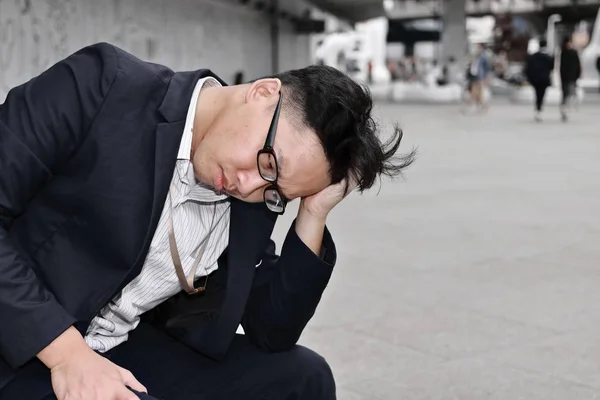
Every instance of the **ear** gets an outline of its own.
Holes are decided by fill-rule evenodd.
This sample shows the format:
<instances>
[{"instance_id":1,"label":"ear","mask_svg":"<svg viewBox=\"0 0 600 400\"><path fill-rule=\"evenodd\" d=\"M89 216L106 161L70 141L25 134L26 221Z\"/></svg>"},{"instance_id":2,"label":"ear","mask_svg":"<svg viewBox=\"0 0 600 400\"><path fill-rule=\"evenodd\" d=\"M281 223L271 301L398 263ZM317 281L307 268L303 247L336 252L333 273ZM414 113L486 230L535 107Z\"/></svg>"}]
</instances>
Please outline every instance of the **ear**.
<instances>
[{"instance_id":1,"label":"ear","mask_svg":"<svg viewBox=\"0 0 600 400\"><path fill-rule=\"evenodd\" d=\"M278 95L281 89L282 84L280 80L276 78L266 78L255 81L251 84L246 94L246 102L250 102L259 100L263 100L273 98L278 98Z\"/></svg>"}]
</instances>

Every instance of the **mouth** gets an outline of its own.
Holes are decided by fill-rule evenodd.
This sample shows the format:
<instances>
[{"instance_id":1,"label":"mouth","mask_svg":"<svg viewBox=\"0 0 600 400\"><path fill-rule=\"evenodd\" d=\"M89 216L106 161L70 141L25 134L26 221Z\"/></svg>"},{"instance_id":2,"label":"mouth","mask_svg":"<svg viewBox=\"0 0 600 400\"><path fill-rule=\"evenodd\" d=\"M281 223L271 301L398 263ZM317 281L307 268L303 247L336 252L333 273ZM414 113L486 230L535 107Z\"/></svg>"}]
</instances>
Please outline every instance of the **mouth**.
<instances>
[{"instance_id":1,"label":"mouth","mask_svg":"<svg viewBox=\"0 0 600 400\"><path fill-rule=\"evenodd\" d=\"M235 196L237 193L237 188L229 183L225 174L222 168L214 179L214 189L219 192L220 192L229 196Z\"/></svg>"},{"instance_id":2,"label":"mouth","mask_svg":"<svg viewBox=\"0 0 600 400\"><path fill-rule=\"evenodd\" d=\"M226 181L223 170L221 169L214 179L213 182L215 190L219 191L223 191L225 184Z\"/></svg>"}]
</instances>

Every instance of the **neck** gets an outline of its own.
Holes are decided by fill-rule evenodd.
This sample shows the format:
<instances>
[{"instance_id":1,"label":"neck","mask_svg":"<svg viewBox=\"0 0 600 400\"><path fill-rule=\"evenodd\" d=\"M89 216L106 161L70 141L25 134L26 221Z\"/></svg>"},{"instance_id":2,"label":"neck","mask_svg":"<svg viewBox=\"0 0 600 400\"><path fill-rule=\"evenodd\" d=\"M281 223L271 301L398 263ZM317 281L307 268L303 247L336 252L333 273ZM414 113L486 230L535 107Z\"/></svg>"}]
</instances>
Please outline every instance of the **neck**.
<instances>
[{"instance_id":1,"label":"neck","mask_svg":"<svg viewBox=\"0 0 600 400\"><path fill-rule=\"evenodd\" d=\"M231 102L234 97L235 91L235 87L208 87L201 90L197 101L193 126L193 131L191 155L192 160L197 147L207 134L221 111Z\"/></svg>"}]
</instances>

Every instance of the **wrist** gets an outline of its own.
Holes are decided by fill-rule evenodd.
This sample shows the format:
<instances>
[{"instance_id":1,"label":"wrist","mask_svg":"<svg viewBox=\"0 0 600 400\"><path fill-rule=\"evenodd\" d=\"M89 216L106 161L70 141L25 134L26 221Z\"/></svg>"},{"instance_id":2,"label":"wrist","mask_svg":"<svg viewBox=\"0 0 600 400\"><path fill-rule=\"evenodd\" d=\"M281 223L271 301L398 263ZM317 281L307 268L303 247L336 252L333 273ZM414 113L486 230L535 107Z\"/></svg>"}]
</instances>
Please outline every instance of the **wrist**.
<instances>
[{"instance_id":1,"label":"wrist","mask_svg":"<svg viewBox=\"0 0 600 400\"><path fill-rule=\"evenodd\" d=\"M73 327L69 327L68 329L56 338L51 343L38 353L37 358L50 369L52 369L68 361L72 357L87 351L91 351L91 350L79 332Z\"/></svg>"},{"instance_id":2,"label":"wrist","mask_svg":"<svg viewBox=\"0 0 600 400\"><path fill-rule=\"evenodd\" d=\"M312 210L307 207L301 201L298 211L298 216L297 214L298 219L308 220L312 220L312 221L325 223L328 213L326 212Z\"/></svg>"},{"instance_id":3,"label":"wrist","mask_svg":"<svg viewBox=\"0 0 600 400\"><path fill-rule=\"evenodd\" d=\"M303 242L314 254L319 255L322 243L323 235L325 228L326 215L316 215L308 211L308 210L300 206L295 225L295 229L298 236Z\"/></svg>"}]
</instances>

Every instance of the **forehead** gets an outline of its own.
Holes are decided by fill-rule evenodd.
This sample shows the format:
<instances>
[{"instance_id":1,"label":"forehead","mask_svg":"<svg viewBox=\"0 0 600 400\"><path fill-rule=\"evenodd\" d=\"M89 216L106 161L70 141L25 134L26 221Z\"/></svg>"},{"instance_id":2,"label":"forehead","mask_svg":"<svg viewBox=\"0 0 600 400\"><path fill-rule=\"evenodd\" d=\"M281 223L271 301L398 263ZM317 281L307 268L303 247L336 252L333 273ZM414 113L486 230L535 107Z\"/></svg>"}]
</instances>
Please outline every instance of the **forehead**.
<instances>
[{"instance_id":1,"label":"forehead","mask_svg":"<svg viewBox=\"0 0 600 400\"><path fill-rule=\"evenodd\" d=\"M280 117L274 142L274 149L278 159L278 166L279 170L278 185L285 196L290 199L311 195L321 190L329 184L329 166L322 147L315 132L307 128L302 129L298 124L285 118L283 113Z\"/></svg>"}]
</instances>

